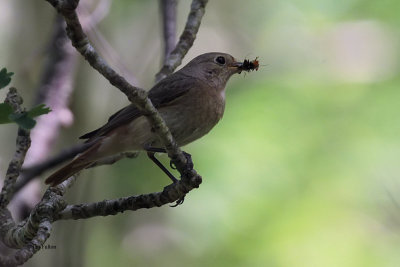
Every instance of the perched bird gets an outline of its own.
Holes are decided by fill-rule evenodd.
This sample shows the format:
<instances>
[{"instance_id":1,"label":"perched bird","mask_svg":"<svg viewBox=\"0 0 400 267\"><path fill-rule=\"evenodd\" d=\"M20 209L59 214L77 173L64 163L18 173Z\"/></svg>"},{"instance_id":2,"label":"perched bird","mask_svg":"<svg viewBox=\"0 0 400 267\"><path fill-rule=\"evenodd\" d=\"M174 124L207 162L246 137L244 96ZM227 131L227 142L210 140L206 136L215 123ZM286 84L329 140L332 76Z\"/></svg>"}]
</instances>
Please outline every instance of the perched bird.
<instances>
[{"instance_id":1,"label":"perched bird","mask_svg":"<svg viewBox=\"0 0 400 267\"><path fill-rule=\"evenodd\" d=\"M237 61L229 54L214 52L200 55L189 62L186 66L157 83L148 93L149 98L162 116L179 146L183 146L200 138L209 132L223 116L225 104L225 87L227 82L232 75L248 69L242 69L243 63ZM71 162L54 173L46 179L45 183L56 186L71 176L101 159L108 156L127 151L147 151L150 158L173 180L176 179L168 171L154 156L154 152L165 152L158 138L154 132L148 120L132 103L111 116L106 124L99 128L80 137L82 139L87 139L88 149L74 158Z\"/></svg>"}]
</instances>

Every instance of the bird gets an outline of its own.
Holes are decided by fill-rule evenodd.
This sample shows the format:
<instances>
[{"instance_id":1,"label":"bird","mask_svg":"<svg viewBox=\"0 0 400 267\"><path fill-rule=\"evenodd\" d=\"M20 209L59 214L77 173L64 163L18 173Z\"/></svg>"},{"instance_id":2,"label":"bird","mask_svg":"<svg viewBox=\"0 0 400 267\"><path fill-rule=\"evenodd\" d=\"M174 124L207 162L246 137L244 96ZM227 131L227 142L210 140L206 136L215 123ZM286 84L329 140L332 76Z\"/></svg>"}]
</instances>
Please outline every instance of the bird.
<instances>
[{"instance_id":1,"label":"bird","mask_svg":"<svg viewBox=\"0 0 400 267\"><path fill-rule=\"evenodd\" d=\"M223 117L225 106L225 91L226 85L231 76L247 69L243 69L243 62L239 62L232 56L226 53L216 52L211 52L197 56L179 70L163 79L148 91L148 97L165 122L179 147L184 146L206 135ZM69 163L49 176L44 182L52 186L56 186L73 175L95 163L103 158L127 151L146 151L150 159L154 162L175 182L176 178L153 156L157 152L166 152L145 115L135 106L131 104L113 114L103 126L80 137L80 139L86 139L87 149L78 155Z\"/></svg>"}]
</instances>

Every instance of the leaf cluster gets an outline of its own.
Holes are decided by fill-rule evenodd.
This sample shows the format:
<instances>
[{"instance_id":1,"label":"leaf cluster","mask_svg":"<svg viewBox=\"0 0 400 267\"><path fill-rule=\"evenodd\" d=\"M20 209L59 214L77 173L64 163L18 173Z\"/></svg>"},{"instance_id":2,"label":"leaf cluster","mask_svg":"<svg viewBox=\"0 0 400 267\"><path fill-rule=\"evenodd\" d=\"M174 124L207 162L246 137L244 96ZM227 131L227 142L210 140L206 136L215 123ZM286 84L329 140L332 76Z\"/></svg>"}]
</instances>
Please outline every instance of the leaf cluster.
<instances>
[{"instance_id":1,"label":"leaf cluster","mask_svg":"<svg viewBox=\"0 0 400 267\"><path fill-rule=\"evenodd\" d=\"M35 117L49 113L51 111L50 108L45 106L45 104L40 104L27 111L21 112L23 113L18 113L14 112L13 108L7 103L0 103L0 124L15 123L21 127L28 130L33 128L36 123ZM2 68L0 71L0 90L4 88L11 82L11 78L14 73L12 72L8 72L6 68Z\"/></svg>"}]
</instances>

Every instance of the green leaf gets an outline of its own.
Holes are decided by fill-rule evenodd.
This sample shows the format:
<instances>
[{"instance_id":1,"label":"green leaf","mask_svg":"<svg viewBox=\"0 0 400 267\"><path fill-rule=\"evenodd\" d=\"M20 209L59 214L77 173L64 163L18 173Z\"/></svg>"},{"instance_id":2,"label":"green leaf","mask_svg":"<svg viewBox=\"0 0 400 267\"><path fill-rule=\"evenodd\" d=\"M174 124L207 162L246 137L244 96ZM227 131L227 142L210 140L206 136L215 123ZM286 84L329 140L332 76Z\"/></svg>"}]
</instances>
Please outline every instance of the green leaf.
<instances>
[{"instance_id":1,"label":"green leaf","mask_svg":"<svg viewBox=\"0 0 400 267\"><path fill-rule=\"evenodd\" d=\"M14 113L10 114L9 117L10 120L16 122L20 127L28 130L33 128L35 126L36 122L35 120L30 117L29 117L27 112L23 112L25 113L18 113L20 114Z\"/></svg>"},{"instance_id":2,"label":"green leaf","mask_svg":"<svg viewBox=\"0 0 400 267\"><path fill-rule=\"evenodd\" d=\"M12 121L9 118L10 114L14 113L13 112L13 110L11 106L7 103L1 103L0 106L0 124L10 123Z\"/></svg>"},{"instance_id":3,"label":"green leaf","mask_svg":"<svg viewBox=\"0 0 400 267\"><path fill-rule=\"evenodd\" d=\"M45 106L45 104L41 104L36 106L27 112L29 117L33 118L41 115L48 114L51 110L50 108Z\"/></svg>"},{"instance_id":4,"label":"green leaf","mask_svg":"<svg viewBox=\"0 0 400 267\"><path fill-rule=\"evenodd\" d=\"M0 71L0 89L1 89L7 86L11 81L11 76L15 73L11 72L8 73L6 68L2 68Z\"/></svg>"},{"instance_id":5,"label":"green leaf","mask_svg":"<svg viewBox=\"0 0 400 267\"><path fill-rule=\"evenodd\" d=\"M43 104L41 104L33 108L27 112L19 113L13 113L13 109L10 105L6 103L2 103L1 105L0 103L0 124L4 124L14 122L18 124L21 127L28 130L33 128L36 124L36 122L33 118L41 115L49 113L51 109Z\"/></svg>"}]
</instances>

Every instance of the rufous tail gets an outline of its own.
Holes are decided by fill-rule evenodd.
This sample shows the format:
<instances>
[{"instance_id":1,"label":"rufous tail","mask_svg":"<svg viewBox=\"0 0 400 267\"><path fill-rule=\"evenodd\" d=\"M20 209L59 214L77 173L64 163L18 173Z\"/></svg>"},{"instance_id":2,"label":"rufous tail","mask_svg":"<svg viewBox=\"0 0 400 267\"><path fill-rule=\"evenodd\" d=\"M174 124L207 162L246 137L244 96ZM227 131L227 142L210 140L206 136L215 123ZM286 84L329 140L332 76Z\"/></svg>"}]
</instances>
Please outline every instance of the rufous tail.
<instances>
[{"instance_id":1,"label":"rufous tail","mask_svg":"<svg viewBox=\"0 0 400 267\"><path fill-rule=\"evenodd\" d=\"M58 170L47 178L44 183L51 185L49 186L56 186L75 174L89 166L94 162L90 160L88 160L88 157L91 152L95 152L96 148L98 148L99 143L97 143L81 154L79 155L73 160L70 163Z\"/></svg>"},{"instance_id":2,"label":"rufous tail","mask_svg":"<svg viewBox=\"0 0 400 267\"><path fill-rule=\"evenodd\" d=\"M92 162L87 163L82 165L83 164L77 165L73 160L72 162L58 170L47 178L44 183L51 185L49 186L56 186L83 169L89 166Z\"/></svg>"}]
</instances>

